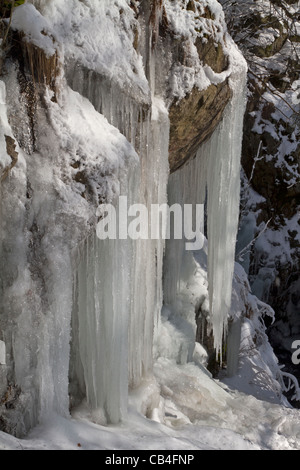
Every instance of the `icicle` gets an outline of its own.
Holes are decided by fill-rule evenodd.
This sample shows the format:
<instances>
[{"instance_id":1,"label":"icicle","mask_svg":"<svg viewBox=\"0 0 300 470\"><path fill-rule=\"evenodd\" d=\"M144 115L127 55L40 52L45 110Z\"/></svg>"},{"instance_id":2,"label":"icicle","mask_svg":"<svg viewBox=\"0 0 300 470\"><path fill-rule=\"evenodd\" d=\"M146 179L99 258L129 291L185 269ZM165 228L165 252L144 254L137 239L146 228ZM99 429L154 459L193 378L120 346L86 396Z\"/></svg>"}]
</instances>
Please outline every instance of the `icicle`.
<instances>
[{"instance_id":1,"label":"icicle","mask_svg":"<svg viewBox=\"0 0 300 470\"><path fill-rule=\"evenodd\" d=\"M230 78L230 83L233 93L232 99L225 111L223 119L209 140L200 147L194 159L171 175L168 190L169 204L178 203L182 205L187 204L205 204L205 190L207 186L208 264L209 296L210 300L210 320L213 326L214 344L217 353L221 353L222 347L223 335L226 331L227 319L230 307L236 238L239 210L240 162L246 86L246 64L242 56L228 36L228 48L230 44L230 57L232 72ZM167 242L164 279L164 303L170 306L173 313L184 316L177 299L180 292L181 281L193 275L193 265L190 253L186 253L184 240L171 240ZM185 271L190 264L189 272Z\"/></svg>"},{"instance_id":2,"label":"icicle","mask_svg":"<svg viewBox=\"0 0 300 470\"><path fill-rule=\"evenodd\" d=\"M225 111L223 119L218 128L214 133L211 140L208 161L208 173L207 177L208 199L207 205L208 221L208 268L210 307L214 336L214 343L217 353L221 354L223 337L227 327L227 319L230 307L235 254L235 249L239 210L240 178L240 163L243 127L243 118L245 107L246 79L246 64L242 56L233 44L230 49L230 56L232 71L230 78L230 84L233 96Z\"/></svg>"},{"instance_id":3,"label":"icicle","mask_svg":"<svg viewBox=\"0 0 300 470\"><path fill-rule=\"evenodd\" d=\"M108 421L112 423L116 423L126 416L128 383L127 376L127 365L128 345L127 340L128 320L130 305L128 294L130 290L130 275L129 277L131 251L127 240L99 240L94 233L88 240L78 270L79 274L77 291L78 321L80 357L82 363L87 402L93 410L102 410Z\"/></svg>"},{"instance_id":4,"label":"icicle","mask_svg":"<svg viewBox=\"0 0 300 470\"><path fill-rule=\"evenodd\" d=\"M152 354L154 328L156 328L162 304L162 264L164 244L163 239L152 240L149 236L149 240L136 240L134 248L134 269L132 275L133 281L131 297L132 301L129 336L129 380L131 387L139 384L143 376L152 372L153 352ZM150 215L151 211L151 204L159 204L166 203L166 188L168 176L168 149L169 127L168 115L162 101L153 97L152 119L147 125L148 129L143 130L141 141L145 140L141 148L140 178L139 182L138 201L146 206ZM147 152L143 151L143 147L147 149Z\"/></svg>"},{"instance_id":5,"label":"icicle","mask_svg":"<svg viewBox=\"0 0 300 470\"><path fill-rule=\"evenodd\" d=\"M174 173L170 175L168 187L168 203L170 207L174 204L179 204L183 208L185 204L199 205L204 204L205 200L207 153L207 144L204 144L198 152L196 158ZM171 234L170 240L167 241L166 246L164 277L164 303L168 305L172 306L172 310L177 311L177 296L180 291L180 287L181 277L184 275L183 270L184 265L187 265L191 255L186 249L184 236L180 239L174 239ZM203 211L202 226L202 233L204 233L204 213ZM182 229L182 236L184 234ZM192 264L191 269L193 270Z\"/></svg>"},{"instance_id":6,"label":"icicle","mask_svg":"<svg viewBox=\"0 0 300 470\"><path fill-rule=\"evenodd\" d=\"M140 135L137 128L138 122L142 128L145 120L145 115L149 114L149 109L151 102L150 95L132 96L128 95L126 90L122 90L118 84L112 82L106 77L88 69L80 64L69 62L66 72L66 77L68 84L72 89L88 99L99 113L103 114L110 124L117 128L132 144L138 153L138 148L136 144L135 138Z\"/></svg>"},{"instance_id":7,"label":"icicle","mask_svg":"<svg viewBox=\"0 0 300 470\"><path fill-rule=\"evenodd\" d=\"M95 235L89 242L89 246L80 265L78 285L78 313L74 312L79 318L79 345L88 402L93 409L103 409L109 422L118 422L126 413L128 383L132 387L139 385L143 377L152 373L153 347L153 336L162 305L162 264L164 243L162 239L154 240L98 240ZM152 204L166 203L167 198L169 123L168 114L161 100L153 96L152 117L145 104L136 102L116 88L113 96L111 83L95 74L86 76L86 71L81 69L74 72L72 79L72 87L91 100L96 108L131 141L140 157L139 165L127 170L127 180L122 182L121 195L128 196L128 205L137 203L144 204L150 213Z\"/></svg>"}]
</instances>

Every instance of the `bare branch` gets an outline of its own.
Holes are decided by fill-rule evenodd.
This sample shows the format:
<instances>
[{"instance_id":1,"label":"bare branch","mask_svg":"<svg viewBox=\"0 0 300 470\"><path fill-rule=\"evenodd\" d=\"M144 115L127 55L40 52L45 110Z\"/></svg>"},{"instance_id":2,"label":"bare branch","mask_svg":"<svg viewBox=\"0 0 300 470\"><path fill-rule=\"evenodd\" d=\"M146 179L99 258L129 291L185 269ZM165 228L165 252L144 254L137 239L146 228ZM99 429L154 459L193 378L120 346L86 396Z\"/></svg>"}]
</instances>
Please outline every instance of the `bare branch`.
<instances>
[{"instance_id":1,"label":"bare branch","mask_svg":"<svg viewBox=\"0 0 300 470\"><path fill-rule=\"evenodd\" d=\"M5 44L7 39L11 24L12 20L12 15L14 10L15 4L15 0L12 0L12 5L10 15L9 21L5 32L2 40L1 47L3 50L5 46Z\"/></svg>"},{"instance_id":2,"label":"bare branch","mask_svg":"<svg viewBox=\"0 0 300 470\"><path fill-rule=\"evenodd\" d=\"M269 222L270 223L272 219L271 217L265 224L264 228L246 245L236 256L237 259L241 259L240 258L255 242L266 230L268 226Z\"/></svg>"}]
</instances>

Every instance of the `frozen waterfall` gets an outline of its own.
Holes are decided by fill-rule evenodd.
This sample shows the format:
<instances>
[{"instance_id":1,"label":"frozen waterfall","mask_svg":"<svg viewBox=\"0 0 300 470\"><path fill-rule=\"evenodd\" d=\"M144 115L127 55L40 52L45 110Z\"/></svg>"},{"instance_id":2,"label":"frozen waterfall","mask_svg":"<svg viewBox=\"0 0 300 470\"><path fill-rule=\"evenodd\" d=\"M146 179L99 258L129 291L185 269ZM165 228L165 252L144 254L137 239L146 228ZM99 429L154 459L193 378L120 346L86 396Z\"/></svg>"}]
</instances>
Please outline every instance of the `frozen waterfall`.
<instances>
[{"instance_id":1,"label":"frozen waterfall","mask_svg":"<svg viewBox=\"0 0 300 470\"><path fill-rule=\"evenodd\" d=\"M2 291L1 306L6 314L2 323L1 349L6 348L8 379L14 379L22 391L22 407L19 416L24 415L24 422L13 432L22 435L40 420L47 419L52 412L69 417L69 401L74 408L85 400L95 421L117 423L127 415L128 391L153 378L154 346L160 333L161 307L169 308L169 314L182 320L176 326L183 331L179 357L180 363L192 360L196 333L195 310L182 311L178 298L183 282L193 279L194 286L205 278L204 271L197 277L195 273L202 261L206 263L206 244L199 256L185 249L185 239L164 240L160 237L122 238L100 240L95 230L95 200L98 196L96 185L101 186L100 196L111 197L118 213L118 195L127 196L128 205L143 204L150 214L152 204L197 204L198 229L203 242L205 221L204 204L207 208L208 270L210 317L213 326L216 350L220 351L229 311L239 199L239 168L244 105L245 63L233 45L230 51L232 99L221 123L210 140L200 147L195 159L169 177L168 156L170 126L168 112L158 90L151 90L136 97L95 72L71 63L66 73L70 89L65 82L61 98L63 104L57 103L46 93L44 97L47 111L37 103L37 147L29 156L20 149L18 166L1 189L1 235ZM6 85L10 91L8 108L13 110L20 98L17 71L11 65ZM25 106L21 114L10 116L15 135L23 132L17 122L28 119ZM149 62L149 73L154 83L154 62ZM206 284L199 294L207 296ZM140 157L133 163L134 155ZM90 192L83 187L90 185Z\"/></svg>"}]
</instances>

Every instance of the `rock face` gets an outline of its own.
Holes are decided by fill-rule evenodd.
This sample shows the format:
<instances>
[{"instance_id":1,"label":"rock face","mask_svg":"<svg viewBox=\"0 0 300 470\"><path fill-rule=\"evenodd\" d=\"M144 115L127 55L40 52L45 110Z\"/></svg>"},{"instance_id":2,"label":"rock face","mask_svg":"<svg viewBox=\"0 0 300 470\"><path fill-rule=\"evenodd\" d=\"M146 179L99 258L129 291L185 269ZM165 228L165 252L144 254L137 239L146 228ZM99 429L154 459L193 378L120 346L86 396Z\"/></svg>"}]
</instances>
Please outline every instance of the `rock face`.
<instances>
[{"instance_id":1,"label":"rock face","mask_svg":"<svg viewBox=\"0 0 300 470\"><path fill-rule=\"evenodd\" d=\"M14 149L16 149L16 144L14 139L10 136L5 135L6 149L7 155L9 155L11 159L11 164L7 167L3 169L0 179L2 181L8 176L9 172L16 164L18 160L18 152Z\"/></svg>"},{"instance_id":2,"label":"rock face","mask_svg":"<svg viewBox=\"0 0 300 470\"><path fill-rule=\"evenodd\" d=\"M244 53L249 65L249 91L247 109L245 116L242 161L245 177L242 183L242 195L240 235L238 245L238 253L242 249L243 261L247 266L252 289L259 298L272 306L276 314L276 321L269 331L271 341L282 362L291 367L291 340L300 336L299 314L300 310L299 288L300 224L299 212L300 202L300 179L299 76L297 70L300 57L298 20L299 14L298 4L292 1L286 2L269 1L267 9L264 2L246 2L226 2L228 23L234 38ZM299 377L299 371L289 368Z\"/></svg>"},{"instance_id":3,"label":"rock face","mask_svg":"<svg viewBox=\"0 0 300 470\"><path fill-rule=\"evenodd\" d=\"M201 82L207 81L207 74L199 78L200 83L192 83L197 81L197 76L189 77L189 73L200 74L207 66L215 74L221 74L229 69L228 55L225 38L224 26L211 10L209 4L203 6L203 3L192 0L188 3L186 12L190 18L191 23L195 22L195 38L187 38L177 30L178 26L172 22L172 10L162 6L157 38L155 44L156 54L168 60L170 65L167 88L167 99L169 103L170 133L169 156L170 172L175 171L187 161L195 156L197 150L202 143L209 138L220 121L224 110L232 95L226 76L217 81L220 83L212 83L207 86L201 87ZM177 74L179 70L187 76L179 78L188 82L185 95L174 96L174 81L176 86ZM211 25L216 21L216 29ZM201 26L196 24L201 19ZM207 32L209 28L212 28L209 35ZM183 1L181 7L184 11Z\"/></svg>"},{"instance_id":4,"label":"rock face","mask_svg":"<svg viewBox=\"0 0 300 470\"><path fill-rule=\"evenodd\" d=\"M194 88L189 95L177 103L173 103L170 108L170 119L171 123L170 134L169 161L171 172L175 171L182 166L185 162L194 157L200 144L210 137L222 117L223 111L231 96L231 92L227 83L223 83L218 85L211 85L204 91L200 91Z\"/></svg>"},{"instance_id":5,"label":"rock face","mask_svg":"<svg viewBox=\"0 0 300 470\"><path fill-rule=\"evenodd\" d=\"M230 19L233 35L244 53L249 65L249 94L245 122L245 127L242 158L242 164L247 176L256 192L267 199L265 209L269 217L274 218L272 223L276 224L274 213L282 222L284 218L291 219L296 212L299 204L300 188L299 101L299 83L296 63L299 58L299 36L297 32L297 11L295 2L289 2L290 6L283 6L275 1L269 1L269 9L264 8L261 2L250 2L236 2L235 6L230 11Z\"/></svg>"},{"instance_id":6,"label":"rock face","mask_svg":"<svg viewBox=\"0 0 300 470\"><path fill-rule=\"evenodd\" d=\"M170 123L170 136L169 157L170 171L173 172L185 163L189 158L193 158L200 145L211 136L217 125L220 121L224 110L232 95L228 80L224 80L221 84L210 84L205 90L200 90L195 86L185 97L180 100L174 99L171 104L169 109ZM205 65L207 65L216 73L221 73L228 69L228 57L220 43L216 46L214 39L210 38L205 44L198 37L195 44L200 62ZM175 64L181 56L184 59L186 54L184 49L181 54L177 52L178 56L173 59ZM183 59L182 64L186 65Z\"/></svg>"}]
</instances>

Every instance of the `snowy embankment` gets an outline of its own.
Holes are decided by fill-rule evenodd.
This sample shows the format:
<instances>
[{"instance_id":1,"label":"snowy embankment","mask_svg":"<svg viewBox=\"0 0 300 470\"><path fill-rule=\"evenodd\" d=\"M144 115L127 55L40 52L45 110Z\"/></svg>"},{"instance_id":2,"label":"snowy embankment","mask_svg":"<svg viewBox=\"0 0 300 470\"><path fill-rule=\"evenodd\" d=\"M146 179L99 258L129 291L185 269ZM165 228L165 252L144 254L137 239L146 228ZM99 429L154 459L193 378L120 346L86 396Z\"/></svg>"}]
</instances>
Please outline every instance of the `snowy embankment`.
<instances>
[{"instance_id":1,"label":"snowy embankment","mask_svg":"<svg viewBox=\"0 0 300 470\"><path fill-rule=\"evenodd\" d=\"M72 418L67 419L60 416L54 416L45 423L34 428L25 439L17 439L0 431L0 450L47 450L156 450L294 450L299 449L300 429L298 411L257 399L252 396L228 389L223 385L210 379L193 364L182 366L177 365L173 362L163 360L157 364L157 374L161 368L164 392L169 394L166 406L169 426L147 418L137 411L136 405L140 398L136 395L131 397L128 418L120 425L102 426L91 422L91 417L86 409L78 409ZM175 400L183 402L185 407L198 410L193 424L174 404Z\"/></svg>"}]
</instances>

